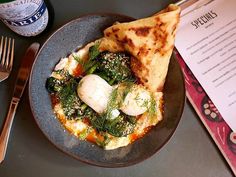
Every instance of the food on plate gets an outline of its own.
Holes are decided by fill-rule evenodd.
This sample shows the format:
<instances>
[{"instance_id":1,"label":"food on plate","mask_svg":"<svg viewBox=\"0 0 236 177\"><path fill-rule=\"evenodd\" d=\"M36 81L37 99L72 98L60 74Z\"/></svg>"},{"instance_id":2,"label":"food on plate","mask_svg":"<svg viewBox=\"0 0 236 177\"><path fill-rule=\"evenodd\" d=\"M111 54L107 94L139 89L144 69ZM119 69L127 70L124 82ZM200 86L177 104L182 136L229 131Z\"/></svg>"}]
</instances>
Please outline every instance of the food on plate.
<instances>
[{"instance_id":1,"label":"food on plate","mask_svg":"<svg viewBox=\"0 0 236 177\"><path fill-rule=\"evenodd\" d=\"M46 88L50 94L54 112L65 128L80 139L89 141L95 143L107 150L115 149L129 144L142 137L154 126L163 119L163 88L168 69L169 60L174 46L174 42L177 26L179 22L180 8L175 5L169 5L166 9L150 17L125 23L118 22L104 30L104 36L101 38L89 43L67 57L61 59L52 72L50 77L46 80Z\"/></svg>"}]
</instances>

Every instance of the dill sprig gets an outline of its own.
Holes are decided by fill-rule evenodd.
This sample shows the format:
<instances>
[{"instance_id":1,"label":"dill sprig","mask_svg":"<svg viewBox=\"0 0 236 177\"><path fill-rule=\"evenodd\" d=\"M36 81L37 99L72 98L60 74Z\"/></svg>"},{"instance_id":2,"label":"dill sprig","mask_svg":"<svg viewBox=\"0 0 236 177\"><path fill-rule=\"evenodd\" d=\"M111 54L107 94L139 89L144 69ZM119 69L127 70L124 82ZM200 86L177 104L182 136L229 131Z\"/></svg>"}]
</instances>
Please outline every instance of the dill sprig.
<instances>
[{"instance_id":1,"label":"dill sprig","mask_svg":"<svg viewBox=\"0 0 236 177\"><path fill-rule=\"evenodd\" d=\"M141 106L142 107L148 108L146 109L148 110L149 109L151 104L151 100L147 99L142 100L142 102L143 102Z\"/></svg>"},{"instance_id":2,"label":"dill sprig","mask_svg":"<svg viewBox=\"0 0 236 177\"><path fill-rule=\"evenodd\" d=\"M99 48L100 44L99 40L98 42L97 40L93 46L89 48L89 60L93 60L97 58L96 57L100 54Z\"/></svg>"},{"instance_id":3,"label":"dill sprig","mask_svg":"<svg viewBox=\"0 0 236 177\"><path fill-rule=\"evenodd\" d=\"M102 135L104 139L102 140L101 140L98 138L96 138L96 142L99 146L104 147L109 143L111 139L108 137L108 135L103 132L101 132Z\"/></svg>"},{"instance_id":4,"label":"dill sprig","mask_svg":"<svg viewBox=\"0 0 236 177\"><path fill-rule=\"evenodd\" d=\"M119 95L118 91L118 87L116 88L114 88L111 94L110 94L106 110L105 115L106 119L110 119L112 116L112 111L119 108L120 103L119 103L120 101L118 99L118 95Z\"/></svg>"},{"instance_id":5,"label":"dill sprig","mask_svg":"<svg viewBox=\"0 0 236 177\"><path fill-rule=\"evenodd\" d=\"M152 117L156 115L157 111L157 106L155 98L153 94L151 94L150 103L148 110L149 117L150 116Z\"/></svg>"},{"instance_id":6,"label":"dill sprig","mask_svg":"<svg viewBox=\"0 0 236 177\"><path fill-rule=\"evenodd\" d=\"M76 56L73 52L72 56L74 59L75 60L80 64L82 62L81 58L77 55Z\"/></svg>"},{"instance_id":7,"label":"dill sprig","mask_svg":"<svg viewBox=\"0 0 236 177\"><path fill-rule=\"evenodd\" d=\"M88 56L89 54L88 60L85 60L74 54L72 54L73 58L81 65L86 73L89 74L93 73L97 68L98 66L97 61L95 60L98 56L100 54L99 47L100 43L98 40L94 45L89 48L89 51Z\"/></svg>"},{"instance_id":8,"label":"dill sprig","mask_svg":"<svg viewBox=\"0 0 236 177\"><path fill-rule=\"evenodd\" d=\"M147 110L146 112L151 116L155 116L157 112L157 107L155 98L153 94L151 92L150 94L150 98L148 99L142 99L139 94L138 92L137 94L134 99L135 99L136 103L142 107L146 108Z\"/></svg>"},{"instance_id":9,"label":"dill sprig","mask_svg":"<svg viewBox=\"0 0 236 177\"><path fill-rule=\"evenodd\" d=\"M116 109L119 109L123 103L125 99L129 92L131 92L132 89L134 84L133 82L122 82L118 87L114 88L111 94L110 94L107 106L105 116L106 114L106 119L110 119L112 116L112 111Z\"/></svg>"},{"instance_id":10,"label":"dill sprig","mask_svg":"<svg viewBox=\"0 0 236 177\"><path fill-rule=\"evenodd\" d=\"M122 86L124 86L124 89L122 93L121 92L122 98L121 96L122 100L121 105L123 103L125 99L129 92L130 93L131 92L134 85L134 82L128 81L125 82L124 83L123 81Z\"/></svg>"},{"instance_id":11,"label":"dill sprig","mask_svg":"<svg viewBox=\"0 0 236 177\"><path fill-rule=\"evenodd\" d=\"M91 127L89 127L83 130L83 131L79 133L79 137L81 140L85 140L91 131L92 130Z\"/></svg>"}]
</instances>

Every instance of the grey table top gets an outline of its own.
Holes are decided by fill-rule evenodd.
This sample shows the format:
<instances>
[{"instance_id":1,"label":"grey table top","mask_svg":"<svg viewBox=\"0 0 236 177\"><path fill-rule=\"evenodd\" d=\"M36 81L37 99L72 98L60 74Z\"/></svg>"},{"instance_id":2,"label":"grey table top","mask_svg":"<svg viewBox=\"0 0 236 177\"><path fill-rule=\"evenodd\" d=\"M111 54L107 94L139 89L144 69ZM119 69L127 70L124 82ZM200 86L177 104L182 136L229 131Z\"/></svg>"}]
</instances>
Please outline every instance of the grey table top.
<instances>
[{"instance_id":1,"label":"grey table top","mask_svg":"<svg viewBox=\"0 0 236 177\"><path fill-rule=\"evenodd\" d=\"M0 177L38 177L47 176L68 177L79 176L83 177L92 176L103 177L107 176L112 177L119 176L134 177L132 176L141 177L145 176L152 177L156 176L167 177L179 176L190 177L229 177L233 175L228 165L201 122L188 101L186 103L182 118L176 131L168 143L158 152L153 156L145 161L133 166L123 168L111 169L91 166L80 162L56 149L44 136L34 122L30 109L27 90L19 105L12 128L7 154L5 160L0 166ZM8 80L0 83L0 128L4 121L11 98L14 83L18 69L20 64L20 60L28 46L36 40L42 44L51 33L60 26L69 21L76 18L81 15L89 13L106 12L120 13L137 18L148 16L174 2L173 0L147 0L143 1L139 0L101 0L97 1L93 0L72 0L68 1L60 0L52 0L50 1L55 13L55 17L52 25L48 32L33 38L29 38L18 36L10 30L2 23L0 23L0 35L4 35L16 38L15 58L13 71Z\"/></svg>"}]
</instances>

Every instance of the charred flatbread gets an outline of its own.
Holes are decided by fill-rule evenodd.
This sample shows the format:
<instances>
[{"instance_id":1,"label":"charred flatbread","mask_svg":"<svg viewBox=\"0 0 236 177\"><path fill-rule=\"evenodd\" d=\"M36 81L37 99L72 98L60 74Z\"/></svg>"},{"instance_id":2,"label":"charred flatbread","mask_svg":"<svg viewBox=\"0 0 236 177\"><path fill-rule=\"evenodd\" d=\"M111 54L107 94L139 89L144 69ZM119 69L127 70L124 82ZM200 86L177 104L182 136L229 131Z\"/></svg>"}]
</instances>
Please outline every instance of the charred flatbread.
<instances>
[{"instance_id":1,"label":"charred flatbread","mask_svg":"<svg viewBox=\"0 0 236 177\"><path fill-rule=\"evenodd\" d=\"M135 74L140 80L144 85L152 91L162 91L167 73L169 61L174 47L174 41L178 24L180 17L180 9L178 6L171 4L167 8L156 14L150 17L133 21L134 22L122 23L117 23L112 26L108 28L104 31L104 38L101 44L101 50L109 50L113 52L120 51L124 51L128 52L133 56L131 62L131 67Z\"/></svg>"}]
</instances>

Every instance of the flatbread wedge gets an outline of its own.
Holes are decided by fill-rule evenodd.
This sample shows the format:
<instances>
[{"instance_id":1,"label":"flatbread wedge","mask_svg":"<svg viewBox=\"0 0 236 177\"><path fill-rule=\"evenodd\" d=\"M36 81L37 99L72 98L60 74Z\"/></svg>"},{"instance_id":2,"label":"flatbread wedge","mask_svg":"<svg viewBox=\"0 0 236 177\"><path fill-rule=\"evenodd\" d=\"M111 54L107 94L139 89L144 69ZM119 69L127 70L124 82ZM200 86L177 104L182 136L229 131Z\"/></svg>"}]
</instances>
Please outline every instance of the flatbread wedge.
<instances>
[{"instance_id":1,"label":"flatbread wedge","mask_svg":"<svg viewBox=\"0 0 236 177\"><path fill-rule=\"evenodd\" d=\"M107 50L112 52L123 51L130 53L133 56L131 60L131 67L136 77L140 79L141 83L149 89L149 90L154 92L163 90L163 88L168 69L169 62L174 46L174 42L176 31L180 18L180 7L172 4L165 9L156 14L150 17L125 23L117 23L110 27L104 30L104 37L100 45L100 50Z\"/></svg>"}]
</instances>

